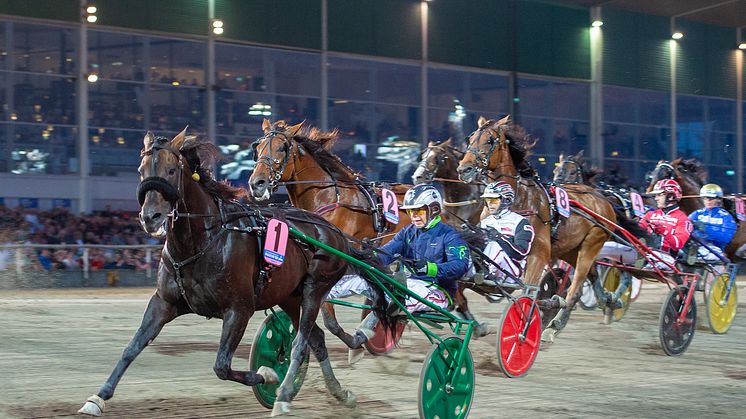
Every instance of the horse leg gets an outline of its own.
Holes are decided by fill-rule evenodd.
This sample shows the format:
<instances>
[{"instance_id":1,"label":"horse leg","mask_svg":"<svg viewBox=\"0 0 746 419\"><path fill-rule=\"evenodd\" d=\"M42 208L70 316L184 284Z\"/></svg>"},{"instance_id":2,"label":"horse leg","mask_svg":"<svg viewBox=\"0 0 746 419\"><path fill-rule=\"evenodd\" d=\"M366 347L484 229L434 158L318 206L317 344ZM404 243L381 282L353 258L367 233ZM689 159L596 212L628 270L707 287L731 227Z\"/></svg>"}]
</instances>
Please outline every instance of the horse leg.
<instances>
[{"instance_id":1,"label":"horse leg","mask_svg":"<svg viewBox=\"0 0 746 419\"><path fill-rule=\"evenodd\" d=\"M325 327L333 334L336 336L351 349L355 349L360 348L372 335L372 333L366 333L371 328L365 328L367 319L373 314L369 314L363 322L363 328L357 329L354 335L351 335L345 331L339 324L333 312L329 312L329 306L333 306L334 304L324 303L321 308L322 315Z\"/></svg>"},{"instance_id":2,"label":"horse leg","mask_svg":"<svg viewBox=\"0 0 746 419\"><path fill-rule=\"evenodd\" d=\"M78 412L95 416L101 416L105 409L105 401L112 397L118 383L128 367L147 345L155 339L162 329L164 325L183 313L178 310L177 306L166 301L156 292L150 299L139 328L124 350L120 359L107 380L99 390L97 394L90 397Z\"/></svg>"},{"instance_id":3,"label":"horse leg","mask_svg":"<svg viewBox=\"0 0 746 419\"><path fill-rule=\"evenodd\" d=\"M477 325L474 330L475 336L477 338L486 336L489 332L489 325L486 323L478 323L473 315L470 311L468 306L468 302L464 294L465 287L460 284L454 298L454 302L455 310L466 320L475 321Z\"/></svg>"},{"instance_id":4,"label":"horse leg","mask_svg":"<svg viewBox=\"0 0 746 419\"><path fill-rule=\"evenodd\" d=\"M249 319L253 313L253 310L249 310L237 308L233 308L225 312L223 319L223 324L219 348L214 366L214 371L218 378L222 380L231 380L246 385L252 386L258 384L274 384L280 381L277 375L271 368L262 366L256 371L245 371L233 370L231 367L232 358L244 334Z\"/></svg>"},{"instance_id":5,"label":"horse leg","mask_svg":"<svg viewBox=\"0 0 746 419\"><path fill-rule=\"evenodd\" d=\"M315 324L314 325L309 338L309 345L321 367L325 383L330 393L338 400L348 407L354 407L356 404L356 397L349 391L343 388L334 375L328 353L325 343L324 331Z\"/></svg>"}]
</instances>

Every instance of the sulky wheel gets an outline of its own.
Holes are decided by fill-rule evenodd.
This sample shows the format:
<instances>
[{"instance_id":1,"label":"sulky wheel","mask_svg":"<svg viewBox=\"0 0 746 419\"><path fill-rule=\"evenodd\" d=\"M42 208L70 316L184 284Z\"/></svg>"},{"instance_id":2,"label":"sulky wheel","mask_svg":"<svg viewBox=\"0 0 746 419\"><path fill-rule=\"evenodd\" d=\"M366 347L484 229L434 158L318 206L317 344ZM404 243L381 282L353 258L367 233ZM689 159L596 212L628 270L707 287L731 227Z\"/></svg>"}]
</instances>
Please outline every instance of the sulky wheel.
<instances>
[{"instance_id":1,"label":"sulky wheel","mask_svg":"<svg viewBox=\"0 0 746 419\"><path fill-rule=\"evenodd\" d=\"M500 326L497 332L497 356L500 368L505 375L511 378L525 375L532 365L538 353L541 336L541 319L538 308L536 305L531 313L532 299L528 297L521 297L509 303L502 316Z\"/></svg>"},{"instance_id":2,"label":"sulky wheel","mask_svg":"<svg viewBox=\"0 0 746 419\"><path fill-rule=\"evenodd\" d=\"M467 418L473 401L475 388L475 374L473 360L468 347L464 347L464 352L460 362L456 361L462 348L463 340L456 336L450 336L433 346L426 357L421 370L418 399L420 418L441 418ZM449 383L450 377L455 373L453 381Z\"/></svg>"},{"instance_id":3,"label":"sulky wheel","mask_svg":"<svg viewBox=\"0 0 746 419\"><path fill-rule=\"evenodd\" d=\"M249 361L249 369L254 372L261 366L266 366L273 369L277 374L281 383L284 379L290 365L291 358L292 344L296 334L289 316L283 311L278 310L268 315L257 330L255 334L251 349ZM276 392L281 384L260 384L252 387L255 396L262 406L266 408L272 408L276 398ZM308 355L299 368L294 383L294 397L300 389L304 381L308 366Z\"/></svg>"},{"instance_id":4,"label":"sulky wheel","mask_svg":"<svg viewBox=\"0 0 746 419\"><path fill-rule=\"evenodd\" d=\"M677 286L670 290L661 309L659 321L659 336L662 348L666 354L670 356L679 355L685 352L691 342L694 335L696 324L696 302L694 298L691 299L684 318L679 320L680 314L684 308L689 288L684 286Z\"/></svg>"},{"instance_id":5,"label":"sulky wheel","mask_svg":"<svg viewBox=\"0 0 746 419\"><path fill-rule=\"evenodd\" d=\"M608 292L613 293L617 290L622 278L622 273L618 268L611 266L605 270L602 282L604 289ZM620 298L623 304L621 308L615 309L612 312L613 319L617 321L621 320L629 307L632 290L631 283L620 296Z\"/></svg>"},{"instance_id":6,"label":"sulky wheel","mask_svg":"<svg viewBox=\"0 0 746 419\"><path fill-rule=\"evenodd\" d=\"M373 329L374 335L363 345L371 355L384 355L392 351L401 338L406 325L404 321L397 321L396 328L393 337L384 327L379 321Z\"/></svg>"},{"instance_id":7,"label":"sulky wheel","mask_svg":"<svg viewBox=\"0 0 746 419\"><path fill-rule=\"evenodd\" d=\"M734 283L728 295L728 288L730 281L729 273L722 273L714 279L705 297L707 316L711 331L716 334L722 334L727 333L735 316L737 307L737 288Z\"/></svg>"}]
</instances>

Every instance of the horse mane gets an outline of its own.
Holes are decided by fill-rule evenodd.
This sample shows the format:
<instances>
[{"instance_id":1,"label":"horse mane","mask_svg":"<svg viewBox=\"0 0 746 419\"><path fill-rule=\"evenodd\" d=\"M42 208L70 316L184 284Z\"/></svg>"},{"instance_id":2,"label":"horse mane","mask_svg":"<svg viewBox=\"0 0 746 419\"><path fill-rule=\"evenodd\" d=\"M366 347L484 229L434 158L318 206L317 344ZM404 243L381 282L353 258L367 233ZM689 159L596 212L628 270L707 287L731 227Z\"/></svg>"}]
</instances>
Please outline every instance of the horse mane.
<instances>
[{"instance_id":1,"label":"horse mane","mask_svg":"<svg viewBox=\"0 0 746 419\"><path fill-rule=\"evenodd\" d=\"M583 149L573 156L570 156L570 159L574 161L579 165L583 179L584 183L591 186L595 184L600 181L603 170L594 166L589 167L586 163L584 154L583 153Z\"/></svg>"},{"instance_id":2,"label":"horse mane","mask_svg":"<svg viewBox=\"0 0 746 419\"><path fill-rule=\"evenodd\" d=\"M244 189L231 186L227 181L217 181L214 177L211 168L216 162L225 159L218 147L213 144L204 136L187 136L183 142L179 147L179 150L186 159L192 171L199 174L200 178L199 182L206 191L214 197L227 201L235 200L248 197L247 193Z\"/></svg>"},{"instance_id":3,"label":"horse mane","mask_svg":"<svg viewBox=\"0 0 746 419\"><path fill-rule=\"evenodd\" d=\"M688 174L696 181L701 185L707 184L707 172L704 166L698 160L694 158L690 159L679 158L673 161L672 160L672 165L677 168L683 173Z\"/></svg>"},{"instance_id":4,"label":"horse mane","mask_svg":"<svg viewBox=\"0 0 746 419\"><path fill-rule=\"evenodd\" d=\"M292 138L296 141L317 161L317 163L329 171L335 179L354 182L361 178L362 176L344 163L337 155L333 154L330 150L339 137L339 131L335 129L327 132L316 128L304 128Z\"/></svg>"},{"instance_id":5,"label":"horse mane","mask_svg":"<svg viewBox=\"0 0 746 419\"><path fill-rule=\"evenodd\" d=\"M527 158L531 155L531 149L536 145L536 139L532 139L524 128L514 124L510 124L508 129L505 133L506 138L509 139L508 148L513 161L519 174L523 177L533 177L537 175L536 171L531 165Z\"/></svg>"}]
</instances>

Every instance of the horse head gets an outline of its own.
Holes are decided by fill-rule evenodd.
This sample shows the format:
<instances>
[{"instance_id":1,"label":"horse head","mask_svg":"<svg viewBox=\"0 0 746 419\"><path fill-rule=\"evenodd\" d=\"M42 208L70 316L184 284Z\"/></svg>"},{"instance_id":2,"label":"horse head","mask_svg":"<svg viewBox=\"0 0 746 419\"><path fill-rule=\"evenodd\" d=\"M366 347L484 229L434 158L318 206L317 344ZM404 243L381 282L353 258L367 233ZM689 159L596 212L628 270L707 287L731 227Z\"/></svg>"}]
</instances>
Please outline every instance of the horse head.
<instances>
[{"instance_id":1,"label":"horse head","mask_svg":"<svg viewBox=\"0 0 746 419\"><path fill-rule=\"evenodd\" d=\"M439 143L431 141L428 146L422 153L420 163L412 176L413 184L428 183L432 182L436 178L456 179L457 175L456 168L459 157L464 153L452 145L452 138L447 140Z\"/></svg>"},{"instance_id":2,"label":"horse head","mask_svg":"<svg viewBox=\"0 0 746 419\"><path fill-rule=\"evenodd\" d=\"M468 146L465 153L458 166L459 178L468 183L478 180L479 176L486 171L495 171L499 168L506 167L512 167L511 172L506 174L515 175L515 169L512 163L508 147L510 140L506 137L506 133L510 127L510 117L507 116L499 120L488 120L483 117L479 118L477 130L471 133L467 139Z\"/></svg>"},{"instance_id":3,"label":"horse head","mask_svg":"<svg viewBox=\"0 0 746 419\"><path fill-rule=\"evenodd\" d=\"M671 162L660 160L652 171L647 175L648 181L648 185L646 189L647 193L651 192L658 181L665 179L673 179L678 181L678 176L676 167Z\"/></svg>"},{"instance_id":4,"label":"horse head","mask_svg":"<svg viewBox=\"0 0 746 419\"><path fill-rule=\"evenodd\" d=\"M279 182L286 181L291 177L294 167L295 159L290 157L295 155L296 144L292 137L297 136L303 126L304 122L291 126L281 119L273 124L265 118L262 127L264 135L253 143L254 153L254 158L256 165L248 183L253 198L260 201L267 200L277 187Z\"/></svg>"},{"instance_id":5,"label":"horse head","mask_svg":"<svg viewBox=\"0 0 746 419\"><path fill-rule=\"evenodd\" d=\"M186 128L170 140L165 137L158 137L149 132L145 135L141 155L141 162L139 167L140 181L137 192L138 200L141 206L139 217L141 225L146 232L156 237L166 236L168 225L167 220L177 218L180 206L182 212L189 212L188 209L204 211L205 203L215 205L212 200L191 192L194 185L201 185L205 188L196 188L206 195L210 193L225 199L235 199L240 195L240 191L225 184L219 183L213 179L210 169L214 163L221 155L217 147L205 139L197 136L186 135Z\"/></svg>"},{"instance_id":6,"label":"horse head","mask_svg":"<svg viewBox=\"0 0 746 419\"><path fill-rule=\"evenodd\" d=\"M559 161L553 172L553 182L560 184L585 183L589 180L585 178L584 161L583 150L574 155L565 156L562 152L559 157Z\"/></svg>"}]
</instances>

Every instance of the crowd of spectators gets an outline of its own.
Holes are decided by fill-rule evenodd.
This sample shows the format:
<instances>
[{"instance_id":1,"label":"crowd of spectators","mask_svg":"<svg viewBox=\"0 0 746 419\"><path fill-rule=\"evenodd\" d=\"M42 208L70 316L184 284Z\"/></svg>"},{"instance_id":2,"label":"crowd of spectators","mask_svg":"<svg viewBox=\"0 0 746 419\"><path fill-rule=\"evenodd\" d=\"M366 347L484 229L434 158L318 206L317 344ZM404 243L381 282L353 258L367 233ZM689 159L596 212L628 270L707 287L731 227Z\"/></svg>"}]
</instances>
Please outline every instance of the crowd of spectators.
<instances>
[{"instance_id":1,"label":"crowd of spectators","mask_svg":"<svg viewBox=\"0 0 746 419\"><path fill-rule=\"evenodd\" d=\"M71 245L66 248L25 248L24 269L43 270L81 270L84 265L84 248L75 245L135 245L143 248L114 249L108 248L88 248L88 262L90 270L122 269L143 270L154 268L160 252L152 252L152 261L147 262L145 245L161 245L162 241L147 235L140 227L137 214L132 212L105 210L86 215L77 215L64 208L58 208L48 211L41 211L21 207L13 209L0 205L0 244ZM0 270L9 269L15 260L14 251L6 248L0 248Z\"/></svg>"}]
</instances>

